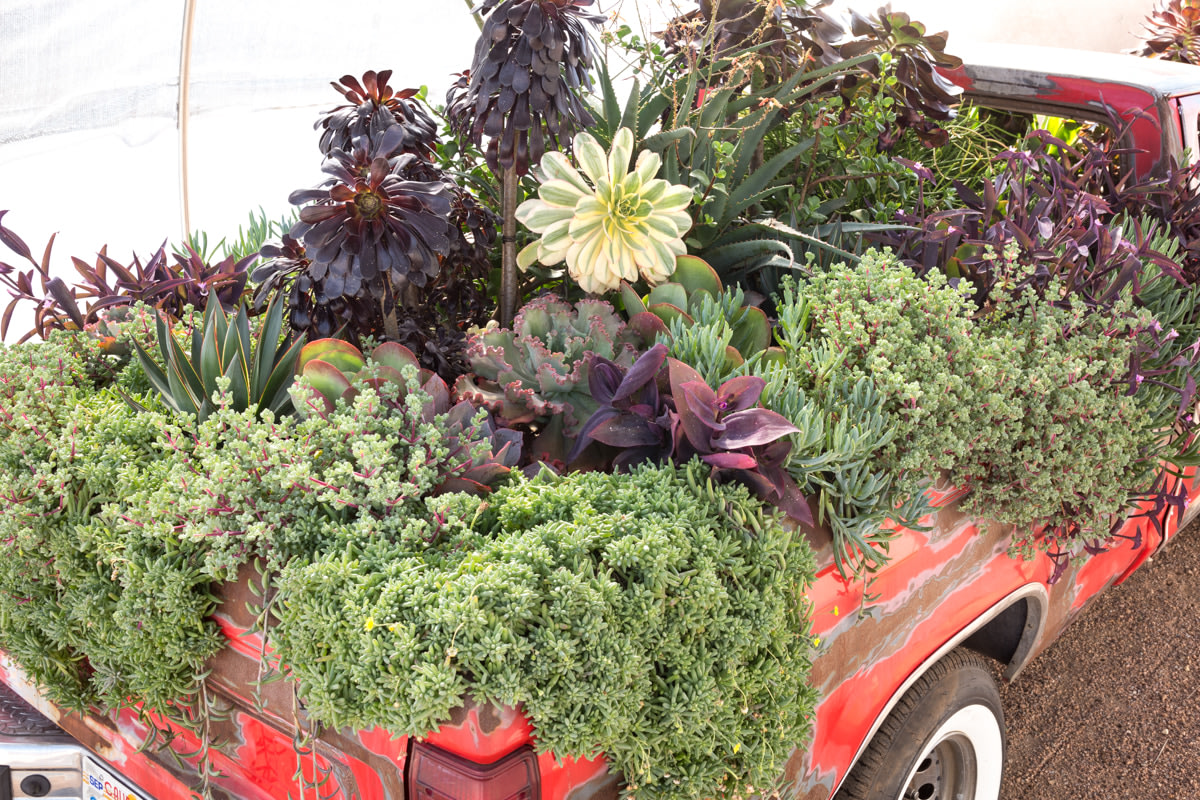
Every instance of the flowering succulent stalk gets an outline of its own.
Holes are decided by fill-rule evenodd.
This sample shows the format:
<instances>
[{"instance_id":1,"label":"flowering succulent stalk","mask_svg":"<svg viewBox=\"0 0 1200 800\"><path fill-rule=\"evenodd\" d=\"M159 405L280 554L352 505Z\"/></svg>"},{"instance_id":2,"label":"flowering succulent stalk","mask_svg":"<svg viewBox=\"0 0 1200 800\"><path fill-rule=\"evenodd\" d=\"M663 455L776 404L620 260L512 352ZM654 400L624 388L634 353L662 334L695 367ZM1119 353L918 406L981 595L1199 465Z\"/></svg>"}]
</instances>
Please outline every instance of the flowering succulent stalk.
<instances>
[{"instance_id":1,"label":"flowering succulent stalk","mask_svg":"<svg viewBox=\"0 0 1200 800\"><path fill-rule=\"evenodd\" d=\"M633 282L640 276L653 286L673 275L677 256L687 253L682 238L693 222L685 210L692 199L691 188L654 178L662 164L659 156L647 150L640 153L633 171L628 170L633 148L633 134L623 127L614 138L612 150L607 155L590 133L576 135L573 146L584 175L576 171L563 153L549 152L540 162L545 179L539 190L539 198L526 201L517 209L517 219L543 237L523 249L517 263L525 270L537 260L548 266L566 261L569 274L586 292L601 293L617 289L622 280Z\"/></svg>"}]
</instances>

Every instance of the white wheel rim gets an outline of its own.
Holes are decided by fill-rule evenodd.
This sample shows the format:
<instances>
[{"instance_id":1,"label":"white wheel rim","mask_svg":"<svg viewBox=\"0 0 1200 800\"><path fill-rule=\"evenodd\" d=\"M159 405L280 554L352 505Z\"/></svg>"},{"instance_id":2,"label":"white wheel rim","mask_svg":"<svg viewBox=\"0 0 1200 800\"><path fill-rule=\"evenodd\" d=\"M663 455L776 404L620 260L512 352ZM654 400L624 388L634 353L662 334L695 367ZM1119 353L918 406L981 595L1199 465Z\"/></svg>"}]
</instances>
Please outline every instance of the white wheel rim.
<instances>
[{"instance_id":1,"label":"white wheel rim","mask_svg":"<svg viewBox=\"0 0 1200 800\"><path fill-rule=\"evenodd\" d=\"M930 738L905 780L896 800L998 800L1003 766L1003 737L996 716L986 706L975 704L961 709L944 722ZM927 769L939 754L951 762L945 765L945 773L950 775L952 786L937 785L934 791L928 790L932 783L913 785L919 773ZM943 777L939 768L939 779Z\"/></svg>"}]
</instances>

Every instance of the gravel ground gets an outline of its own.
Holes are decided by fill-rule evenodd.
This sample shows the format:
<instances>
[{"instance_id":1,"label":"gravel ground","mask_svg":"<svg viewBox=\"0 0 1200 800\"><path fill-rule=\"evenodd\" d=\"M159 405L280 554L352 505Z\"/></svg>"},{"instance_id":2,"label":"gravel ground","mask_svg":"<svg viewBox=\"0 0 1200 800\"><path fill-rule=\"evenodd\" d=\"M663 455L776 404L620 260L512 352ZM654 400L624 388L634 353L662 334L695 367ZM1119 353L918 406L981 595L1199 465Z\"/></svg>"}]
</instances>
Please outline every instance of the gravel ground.
<instances>
[{"instance_id":1,"label":"gravel ground","mask_svg":"<svg viewBox=\"0 0 1200 800\"><path fill-rule=\"evenodd\" d=\"M1121 585L1108 590L1002 693L1008 729L1008 754L1001 800L1127 800L1137 798L1200 800L1200 523L1195 523L1173 540L1170 546Z\"/></svg>"}]
</instances>

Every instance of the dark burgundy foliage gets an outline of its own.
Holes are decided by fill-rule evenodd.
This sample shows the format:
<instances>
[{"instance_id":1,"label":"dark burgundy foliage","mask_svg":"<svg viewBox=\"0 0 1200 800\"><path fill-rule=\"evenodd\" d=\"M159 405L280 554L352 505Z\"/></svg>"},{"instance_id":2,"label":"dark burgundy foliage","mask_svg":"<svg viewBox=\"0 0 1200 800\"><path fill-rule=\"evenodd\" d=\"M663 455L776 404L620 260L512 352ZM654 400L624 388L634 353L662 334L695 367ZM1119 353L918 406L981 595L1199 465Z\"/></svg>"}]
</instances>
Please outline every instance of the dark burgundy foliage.
<instances>
[{"instance_id":1,"label":"dark burgundy foliage","mask_svg":"<svg viewBox=\"0 0 1200 800\"><path fill-rule=\"evenodd\" d=\"M585 11L595 0L486 0L475 10L486 17L467 81L460 81L447 95L447 114L457 135L481 147L487 137L486 158L494 173L514 167L520 175L540 159L547 148L567 150L574 133L595 123L579 95L580 88L591 90L589 72L596 63L597 51L587 24L603 22L604 16Z\"/></svg>"},{"instance_id":2,"label":"dark burgundy foliage","mask_svg":"<svg viewBox=\"0 0 1200 800\"><path fill-rule=\"evenodd\" d=\"M799 430L777 413L756 406L765 384L762 378L746 376L733 378L714 391L694 369L675 359L667 359L667 347L659 343L640 356L628 370L602 357L593 358L589 373L589 389L599 408L583 425L568 462L574 461L594 441L614 452L611 463L614 468L627 469L639 463L685 463L695 457L712 466L715 478L743 483L760 499L773 504L795 519L811 525L813 521L804 494L784 468L792 445L785 437Z\"/></svg>"},{"instance_id":3,"label":"dark burgundy foliage","mask_svg":"<svg viewBox=\"0 0 1200 800\"><path fill-rule=\"evenodd\" d=\"M32 266L24 271L0 261L0 282L7 287L12 298L0 320L0 336L5 336L16 307L23 302L34 303L35 325L19 341L25 341L34 336L45 336L50 330L68 328L81 329L96 322L98 313L105 309L143 302L176 319L187 304L202 310L214 296L227 311L231 311L246 290L247 269L257 256L236 259L230 257L211 265L189 247L186 253L167 256L164 243L144 265L136 255L127 266L108 256L106 248L101 248L93 265L74 257L72 263L81 280L70 286L61 278L50 276L50 264L54 235L46 244L41 259L35 259L24 241L0 222L0 242ZM0 220L8 212L0 210Z\"/></svg>"},{"instance_id":4,"label":"dark burgundy foliage","mask_svg":"<svg viewBox=\"0 0 1200 800\"><path fill-rule=\"evenodd\" d=\"M1092 308L1111 307L1122 289L1137 278L1145 261L1153 263L1174 280L1184 280L1179 264L1150 248L1148 233L1135 224L1133 238L1125 238L1111 223L1115 203L1134 213L1144 206L1117 176L1117 159L1128 152L1081 137L1074 147L1042 130L1029 134L1027 151L1007 150L997 157L1004 169L977 192L956 181L954 185L964 207L928 213L921 202L913 213L901 213L899 220L912 228L873 235L876 242L892 247L899 257L922 274L938 268L952 278L970 281L976 287L974 298L983 313L988 313L991 288L999 281L1009 282L1001 256L1009 242L1017 243L1020 263L1037 265L1033 275L1013 284L1017 289L1027 285L1043 294L1052 278L1061 281L1063 293L1076 295Z\"/></svg>"},{"instance_id":5,"label":"dark burgundy foliage","mask_svg":"<svg viewBox=\"0 0 1200 800\"><path fill-rule=\"evenodd\" d=\"M421 288L439 273L439 257L448 254L450 246L449 187L444 180L426 181L412 180L410 171L420 160L412 154L395 155L406 136L398 124L377 135L357 138L351 151L333 150L321 169L332 177L316 189L293 192L289 199L294 204L304 206L290 235L303 242L310 262L308 270L312 279L323 280L327 297L356 296L366 290L378 298L412 284Z\"/></svg>"},{"instance_id":6,"label":"dark burgundy foliage","mask_svg":"<svg viewBox=\"0 0 1200 800\"><path fill-rule=\"evenodd\" d=\"M403 136L396 153L410 153L430 159L437 148L437 127L433 118L415 97L418 91L414 89L394 90L387 84L392 70L378 71L365 72L360 83L354 76L346 75L330 85L348 100L349 104L336 107L315 124L314 128L323 129L320 140L321 152L328 156L335 149L350 151L356 138L363 136L372 137L381 135L393 126L400 126Z\"/></svg>"},{"instance_id":7,"label":"dark burgundy foliage","mask_svg":"<svg viewBox=\"0 0 1200 800\"><path fill-rule=\"evenodd\" d=\"M680 68L706 68L719 59L735 57L738 68L753 60L776 83L806 66L828 66L871 53L892 57L888 75L895 78L895 84L882 83L883 69L880 61L868 61L858 72L830 85L826 92L842 92L848 110L851 97L861 89L881 87L895 109L895 118L879 135L877 145L882 152L893 148L904 131L910 130L929 147L946 143L947 133L936 123L952 118L961 90L940 71L961 66L961 59L946 52L947 34L927 34L923 25L904 14L883 6L873 16L852 12L847 20L824 8L828 1L796 7L750 0L700 0L697 9L671 20L662 36L667 52L679 56Z\"/></svg>"},{"instance_id":8,"label":"dark burgundy foliage","mask_svg":"<svg viewBox=\"0 0 1200 800\"><path fill-rule=\"evenodd\" d=\"M789 6L782 3L765 4L757 0L700 0L698 8L671 19L661 35L667 54L680 58L680 68L695 67L704 72L714 61L735 56L752 47L759 66L774 79L783 79L802 67L809 58L826 65L842 60L830 38L841 38L845 32L828 17L817 11L831 0L823 0L810 6Z\"/></svg>"},{"instance_id":9,"label":"dark burgundy foliage","mask_svg":"<svg viewBox=\"0 0 1200 800\"><path fill-rule=\"evenodd\" d=\"M422 364L451 382L468 367L462 355L465 328L485 323L493 307L485 286L491 268L490 251L497 238L497 216L443 174L437 166L411 153L398 153L407 135L403 125L393 125L382 133L357 138L353 151L334 150L324 168L332 177L318 189L293 193L292 202L316 201L301 211L301 219L281 245L269 245L260 252L266 260L251 276L258 285L255 302L263 307L275 291L287 291L290 326L314 339L343 335L357 343L365 336L402 342L416 353Z\"/></svg>"},{"instance_id":10,"label":"dark burgundy foliage","mask_svg":"<svg viewBox=\"0 0 1200 800\"><path fill-rule=\"evenodd\" d=\"M1163 0L1143 22L1142 45L1129 51L1136 55L1193 64L1200 64L1200 4L1193 0Z\"/></svg>"},{"instance_id":11,"label":"dark burgundy foliage","mask_svg":"<svg viewBox=\"0 0 1200 800\"><path fill-rule=\"evenodd\" d=\"M940 146L948 142L948 134L936 122L952 119L961 90L938 70L962 66L962 59L946 53L947 33L927 34L923 25L901 12L894 12L888 7L883 7L869 17L852 10L850 21L850 38L839 43L839 53L845 60L870 52L891 54L893 66L890 71L897 81L896 87L888 86L885 91L895 102L895 127L885 130L878 138L879 149L886 152L894 146L903 130L911 130L927 146ZM869 71L878 78L881 69L874 65Z\"/></svg>"}]
</instances>

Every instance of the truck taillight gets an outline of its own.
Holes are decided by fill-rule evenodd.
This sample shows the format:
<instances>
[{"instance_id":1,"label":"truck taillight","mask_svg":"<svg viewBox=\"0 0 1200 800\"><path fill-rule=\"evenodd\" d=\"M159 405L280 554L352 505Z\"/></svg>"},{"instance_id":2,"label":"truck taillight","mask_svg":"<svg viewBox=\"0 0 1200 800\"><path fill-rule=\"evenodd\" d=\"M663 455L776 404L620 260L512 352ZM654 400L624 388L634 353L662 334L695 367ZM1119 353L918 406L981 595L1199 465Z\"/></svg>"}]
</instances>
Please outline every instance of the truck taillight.
<instances>
[{"instance_id":1,"label":"truck taillight","mask_svg":"<svg viewBox=\"0 0 1200 800\"><path fill-rule=\"evenodd\" d=\"M493 764L479 764L423 742L413 742L405 772L406 800L540 800L540 777L536 756L530 746L522 747Z\"/></svg>"}]
</instances>

